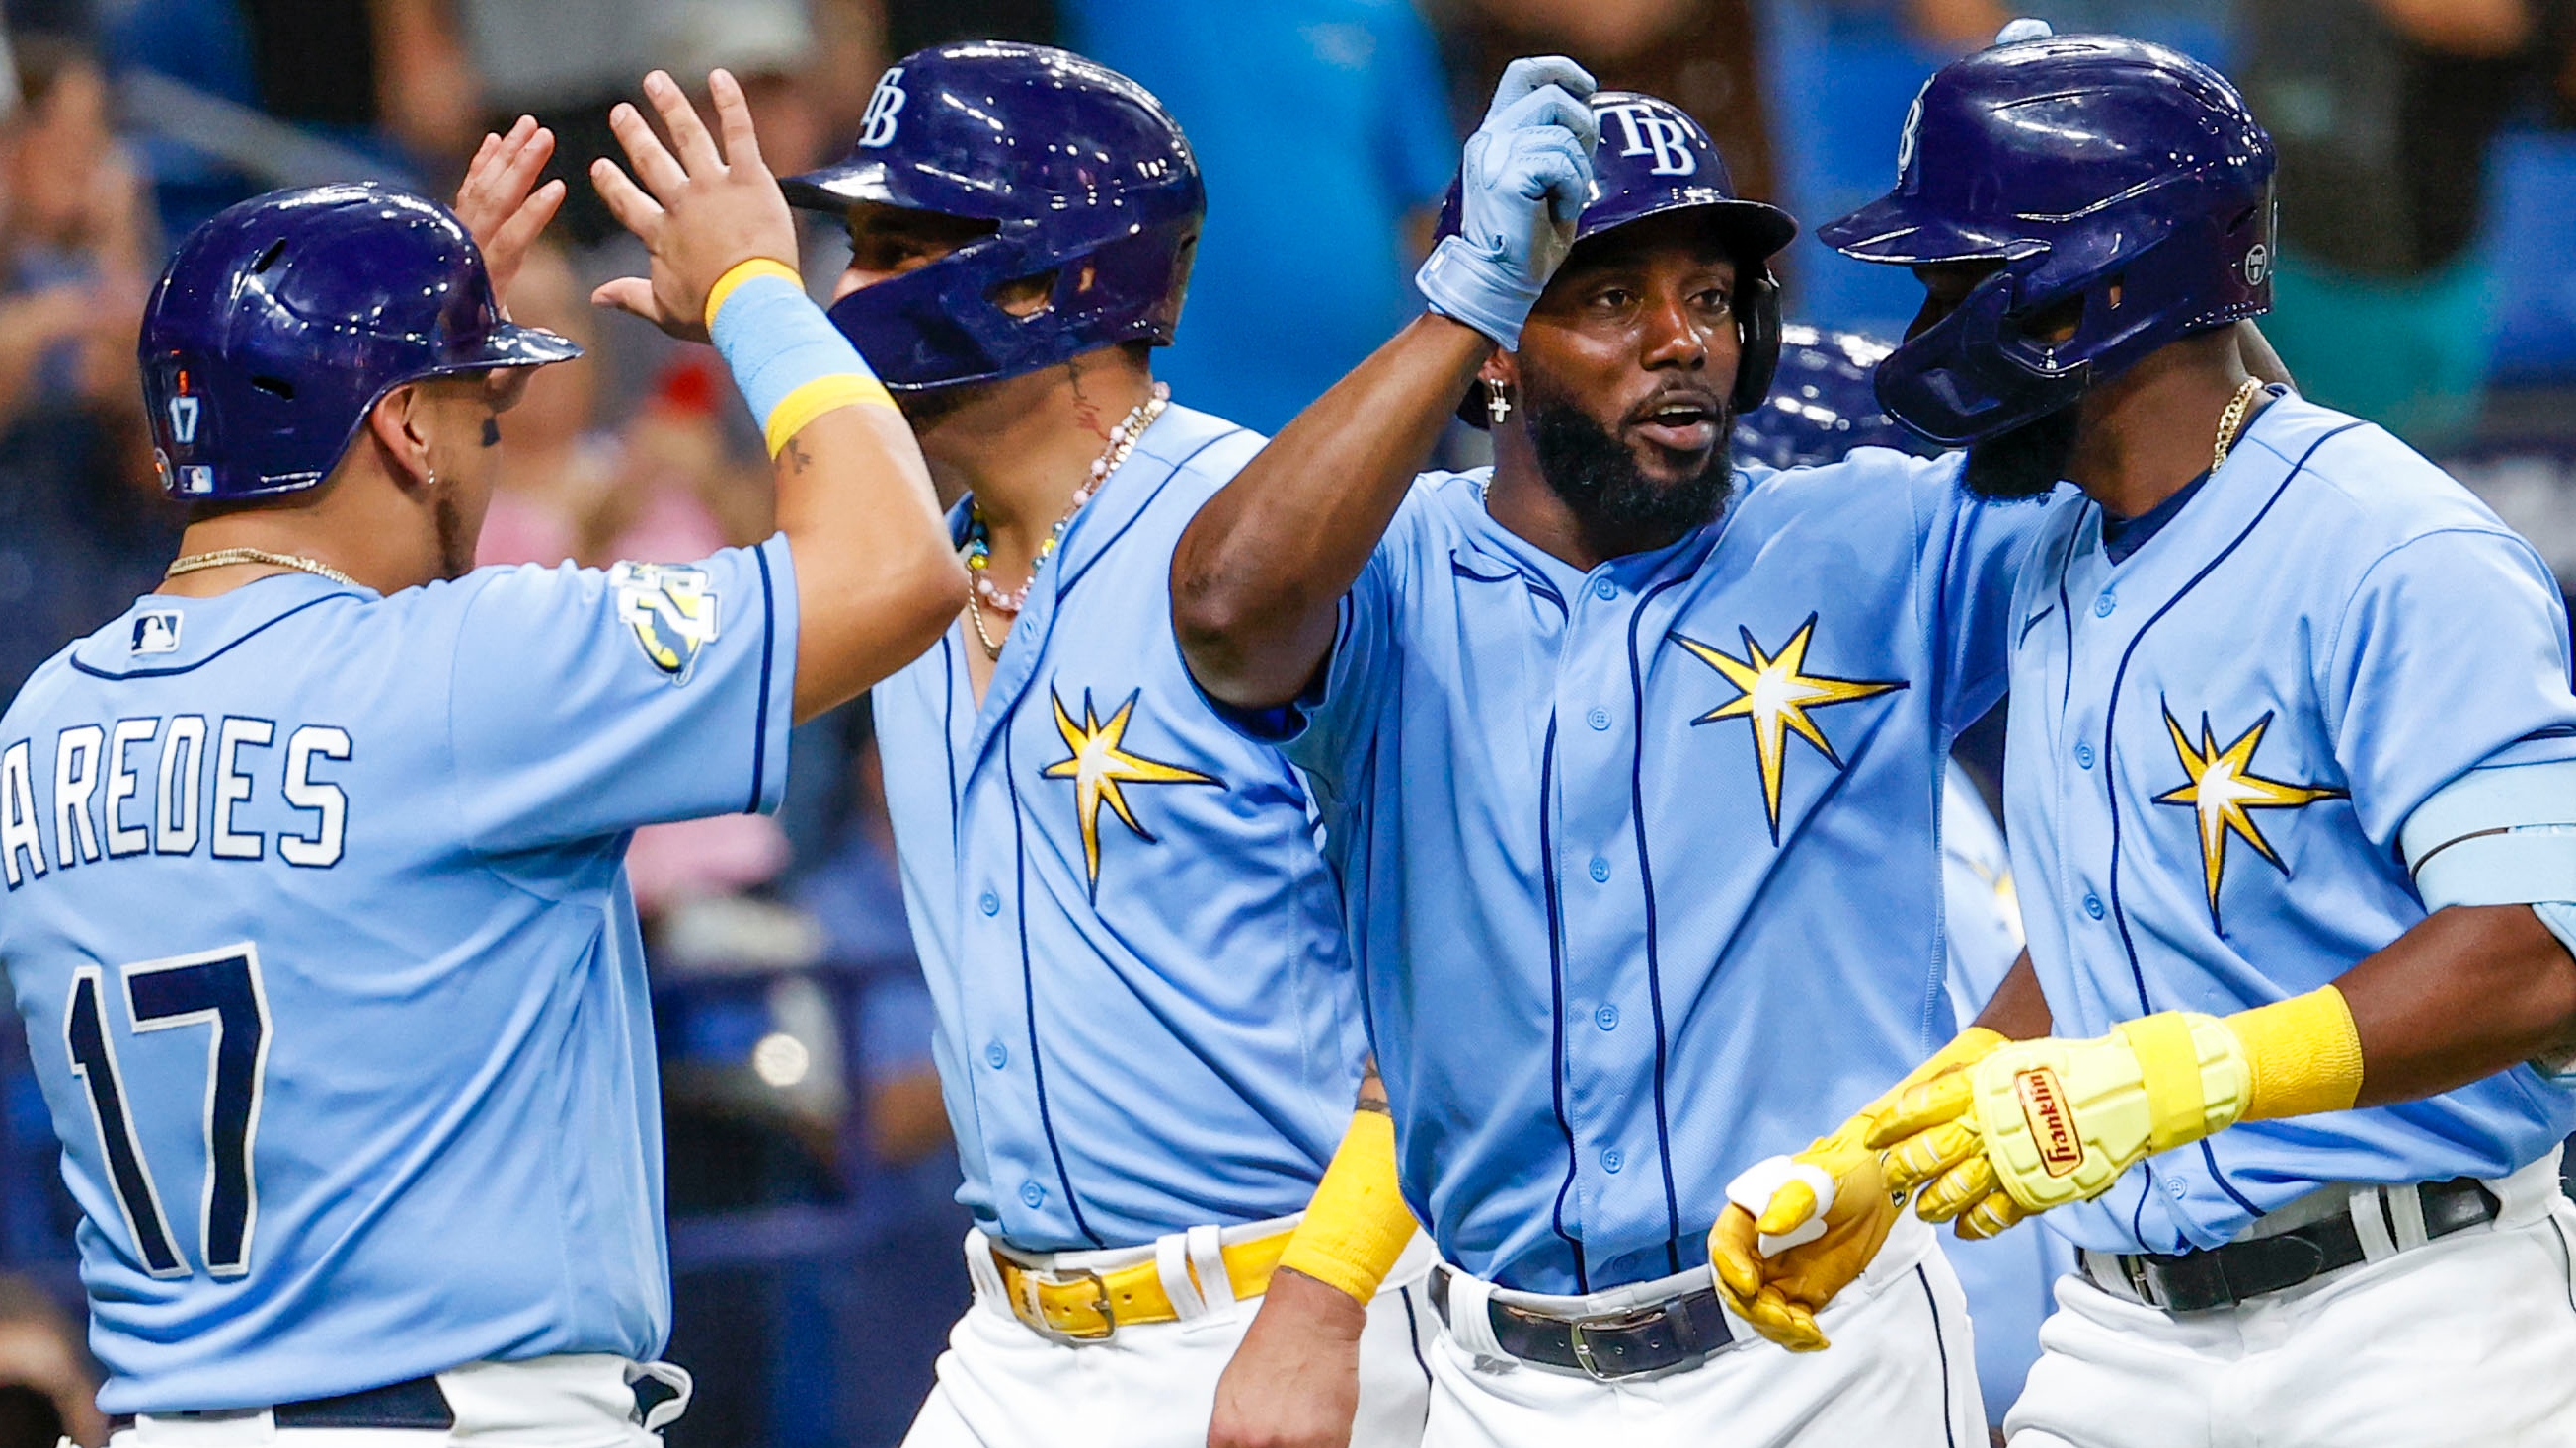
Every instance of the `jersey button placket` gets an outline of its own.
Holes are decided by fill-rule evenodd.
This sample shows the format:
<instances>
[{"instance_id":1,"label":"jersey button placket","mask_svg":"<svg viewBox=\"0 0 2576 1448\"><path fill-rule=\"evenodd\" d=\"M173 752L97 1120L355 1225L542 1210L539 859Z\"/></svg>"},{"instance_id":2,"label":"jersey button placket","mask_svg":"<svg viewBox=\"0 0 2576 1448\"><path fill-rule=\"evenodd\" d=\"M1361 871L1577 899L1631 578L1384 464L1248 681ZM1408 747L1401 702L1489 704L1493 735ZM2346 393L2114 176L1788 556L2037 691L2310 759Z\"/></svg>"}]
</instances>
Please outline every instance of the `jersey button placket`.
<instances>
[{"instance_id":1,"label":"jersey button placket","mask_svg":"<svg viewBox=\"0 0 2576 1448\"><path fill-rule=\"evenodd\" d=\"M2107 590L2098 596L2093 605L2093 612L2097 618L2109 618L2116 609L2116 592Z\"/></svg>"},{"instance_id":2,"label":"jersey button placket","mask_svg":"<svg viewBox=\"0 0 2576 1448\"><path fill-rule=\"evenodd\" d=\"M2079 743L2074 749L2074 758L2081 769L2091 770L2096 762L2095 751L2088 743Z\"/></svg>"}]
</instances>

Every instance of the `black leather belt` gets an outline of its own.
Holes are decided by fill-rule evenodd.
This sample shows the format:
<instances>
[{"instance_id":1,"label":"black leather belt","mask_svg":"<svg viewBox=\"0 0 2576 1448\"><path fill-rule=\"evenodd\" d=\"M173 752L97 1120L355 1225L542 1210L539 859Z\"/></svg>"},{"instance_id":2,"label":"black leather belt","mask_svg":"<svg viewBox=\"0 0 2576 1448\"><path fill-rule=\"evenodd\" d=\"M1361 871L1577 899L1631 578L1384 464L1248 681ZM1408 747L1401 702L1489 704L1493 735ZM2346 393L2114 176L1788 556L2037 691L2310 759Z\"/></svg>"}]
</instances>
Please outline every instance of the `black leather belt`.
<instances>
[{"instance_id":1,"label":"black leather belt","mask_svg":"<svg viewBox=\"0 0 2576 1448\"><path fill-rule=\"evenodd\" d=\"M2170 1313L2193 1312L2233 1306L2253 1297L2284 1290L2367 1260L2360 1231L2348 1213L2272 1236L2174 1255L2111 1255L2108 1259L2140 1301ZM2427 1239L2438 1238L2494 1220L2501 1208L2496 1196L2475 1178L2417 1185ZM2375 1196L2369 1209L2379 1210Z\"/></svg>"},{"instance_id":2,"label":"black leather belt","mask_svg":"<svg viewBox=\"0 0 2576 1448\"><path fill-rule=\"evenodd\" d=\"M454 1414L437 1379L431 1375L351 1394L277 1405L270 1409L277 1429L390 1429L448 1431L455 1426ZM218 1410L154 1415L185 1420L239 1416L257 1410ZM119 1415L111 1419L111 1431L124 1431L136 1425L134 1415Z\"/></svg>"},{"instance_id":3,"label":"black leather belt","mask_svg":"<svg viewBox=\"0 0 2576 1448\"><path fill-rule=\"evenodd\" d=\"M1488 1314L1496 1341L1512 1359L1611 1381L1695 1367L1735 1340L1714 1290L1705 1288L1626 1311L1579 1317L1559 1317L1489 1299ZM1445 1325L1450 1322L1450 1271L1444 1268L1432 1272L1429 1294Z\"/></svg>"}]
</instances>

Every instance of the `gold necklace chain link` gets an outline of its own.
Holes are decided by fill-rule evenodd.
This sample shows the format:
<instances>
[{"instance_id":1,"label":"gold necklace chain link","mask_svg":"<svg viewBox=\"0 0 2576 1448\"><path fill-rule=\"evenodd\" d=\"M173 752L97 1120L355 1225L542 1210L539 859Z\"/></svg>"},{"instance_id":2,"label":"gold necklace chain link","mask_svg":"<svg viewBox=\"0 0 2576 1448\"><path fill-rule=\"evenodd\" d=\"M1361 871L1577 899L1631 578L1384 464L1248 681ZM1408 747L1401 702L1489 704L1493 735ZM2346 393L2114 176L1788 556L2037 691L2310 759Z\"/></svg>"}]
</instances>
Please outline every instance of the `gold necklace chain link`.
<instances>
[{"instance_id":1,"label":"gold necklace chain link","mask_svg":"<svg viewBox=\"0 0 2576 1448\"><path fill-rule=\"evenodd\" d=\"M347 574L311 558L248 547L234 547L178 557L165 570L165 579L215 568L249 564L267 565L315 575L344 586L363 587Z\"/></svg>"},{"instance_id":2,"label":"gold necklace chain link","mask_svg":"<svg viewBox=\"0 0 2576 1448\"><path fill-rule=\"evenodd\" d=\"M2264 392L2264 385L2259 379L2249 378L2239 388L2223 413L2216 432L2211 473L2223 467L2254 402Z\"/></svg>"}]
</instances>

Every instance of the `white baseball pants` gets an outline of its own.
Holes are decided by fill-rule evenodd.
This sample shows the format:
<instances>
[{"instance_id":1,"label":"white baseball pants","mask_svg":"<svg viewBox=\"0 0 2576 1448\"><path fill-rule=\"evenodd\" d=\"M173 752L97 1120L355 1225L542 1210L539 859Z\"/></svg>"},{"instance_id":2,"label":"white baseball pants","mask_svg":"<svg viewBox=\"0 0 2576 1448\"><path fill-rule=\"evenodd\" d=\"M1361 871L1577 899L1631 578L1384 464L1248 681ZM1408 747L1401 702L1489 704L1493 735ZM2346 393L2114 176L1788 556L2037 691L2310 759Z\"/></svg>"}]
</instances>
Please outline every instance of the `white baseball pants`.
<instances>
[{"instance_id":1,"label":"white baseball pants","mask_svg":"<svg viewBox=\"0 0 2576 1448\"><path fill-rule=\"evenodd\" d=\"M1963 1293L1928 1227L1908 1212L1865 1273L1818 1317L1833 1346L1824 1352L1794 1355L1731 1321L1738 1341L1696 1368L1657 1378L1599 1382L1522 1364L1480 1360L1444 1330L1431 1356L1434 1390L1423 1448L1566 1448L1570 1445L1642 1448L1984 1448L1989 1441L1975 1373L1975 1350Z\"/></svg>"},{"instance_id":2,"label":"white baseball pants","mask_svg":"<svg viewBox=\"0 0 2576 1448\"><path fill-rule=\"evenodd\" d=\"M966 1246L977 1301L952 1329L948 1350L937 1360L937 1383L906 1437L904 1448L1064 1448L1068 1444L1113 1444L1120 1448L1205 1448L1217 1384L1262 1299L1211 1303L1182 1321L1120 1327L1110 1340L1069 1345L1043 1338L1018 1319L1007 1302L984 1235L974 1231ZM1351 1448L1415 1448L1420 1443L1429 1384L1425 1360L1437 1322L1422 1285L1435 1258L1428 1241L1418 1235L1371 1305L1360 1353L1361 1389ZM1065 1270L1106 1270L1153 1257L1152 1247L1058 1255L1052 1260Z\"/></svg>"},{"instance_id":3,"label":"white baseball pants","mask_svg":"<svg viewBox=\"0 0 2576 1448\"><path fill-rule=\"evenodd\" d=\"M2172 1316L2106 1290L2079 1274L2059 1279L2058 1310L2041 1326L2042 1353L2005 1425L2012 1448L2545 1448L2576 1448L2576 1207L2560 1193L2554 1155L2490 1185L2502 1205L2498 1219L2229 1308Z\"/></svg>"}]
</instances>

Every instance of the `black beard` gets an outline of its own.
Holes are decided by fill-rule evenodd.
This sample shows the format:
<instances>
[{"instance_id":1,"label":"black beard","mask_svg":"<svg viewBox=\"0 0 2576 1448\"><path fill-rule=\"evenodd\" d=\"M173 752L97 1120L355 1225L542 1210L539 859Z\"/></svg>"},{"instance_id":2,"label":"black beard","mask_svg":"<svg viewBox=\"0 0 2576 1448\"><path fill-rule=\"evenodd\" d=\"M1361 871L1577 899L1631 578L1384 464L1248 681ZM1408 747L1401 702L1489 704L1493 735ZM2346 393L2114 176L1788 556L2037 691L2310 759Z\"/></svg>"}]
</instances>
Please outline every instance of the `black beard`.
<instances>
[{"instance_id":1,"label":"black beard","mask_svg":"<svg viewBox=\"0 0 2576 1448\"><path fill-rule=\"evenodd\" d=\"M433 519L442 579L451 581L461 578L473 569L477 540L466 536L461 514L451 493L443 490L433 502Z\"/></svg>"},{"instance_id":2,"label":"black beard","mask_svg":"<svg viewBox=\"0 0 2576 1448\"><path fill-rule=\"evenodd\" d=\"M1571 511L1587 539L1607 557L1659 548L1714 520L1723 509L1732 486L1731 438L1734 426L1733 410L1726 407L1717 421L1719 440L1697 471L1670 483L1660 483L1644 473L1630 448L1570 400L1523 384L1530 436L1543 479Z\"/></svg>"},{"instance_id":3,"label":"black beard","mask_svg":"<svg viewBox=\"0 0 2576 1448\"><path fill-rule=\"evenodd\" d=\"M2026 500L2046 495L2063 480L2075 449L2079 419L2079 405L2071 403L2009 431L1970 446L1960 480L1973 495L1992 501Z\"/></svg>"}]
</instances>

